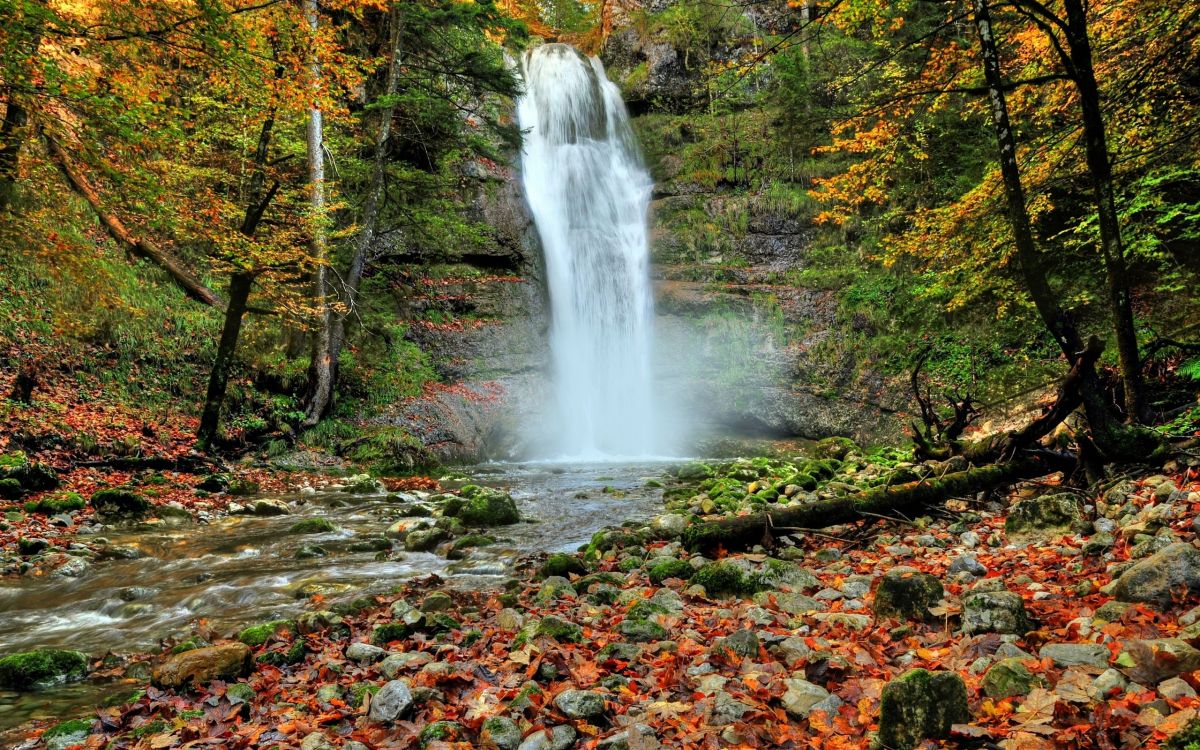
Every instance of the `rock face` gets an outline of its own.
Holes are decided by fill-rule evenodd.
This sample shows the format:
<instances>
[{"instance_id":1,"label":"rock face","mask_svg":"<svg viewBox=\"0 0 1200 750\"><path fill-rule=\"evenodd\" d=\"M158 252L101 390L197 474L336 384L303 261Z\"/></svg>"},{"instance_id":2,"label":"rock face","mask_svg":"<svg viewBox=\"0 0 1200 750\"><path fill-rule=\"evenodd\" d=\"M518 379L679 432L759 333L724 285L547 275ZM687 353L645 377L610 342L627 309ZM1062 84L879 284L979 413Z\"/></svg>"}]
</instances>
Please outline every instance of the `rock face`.
<instances>
[{"instance_id":1,"label":"rock face","mask_svg":"<svg viewBox=\"0 0 1200 750\"><path fill-rule=\"evenodd\" d=\"M878 739L882 746L894 750L912 750L925 739L938 739L948 737L953 724L969 722L970 717L967 704L967 691L962 678L952 672L931 672L921 669L914 669L888 683L882 691Z\"/></svg>"},{"instance_id":2,"label":"rock face","mask_svg":"<svg viewBox=\"0 0 1200 750\"><path fill-rule=\"evenodd\" d=\"M1165 605L1170 603L1175 593L1200 591L1200 551L1188 543L1176 543L1129 568L1115 582L1113 592L1117 599L1128 602L1141 602Z\"/></svg>"},{"instance_id":3,"label":"rock face","mask_svg":"<svg viewBox=\"0 0 1200 750\"><path fill-rule=\"evenodd\" d=\"M934 618L929 609L940 601L944 593L943 584L934 576L921 572L914 568L902 566L893 569L883 576L876 590L873 608L877 616L908 620L929 620Z\"/></svg>"},{"instance_id":4,"label":"rock face","mask_svg":"<svg viewBox=\"0 0 1200 750\"><path fill-rule=\"evenodd\" d=\"M241 642L190 650L173 656L153 671L152 680L156 686L174 688L203 685L215 679L232 680L249 673L251 666L251 649Z\"/></svg>"}]
</instances>

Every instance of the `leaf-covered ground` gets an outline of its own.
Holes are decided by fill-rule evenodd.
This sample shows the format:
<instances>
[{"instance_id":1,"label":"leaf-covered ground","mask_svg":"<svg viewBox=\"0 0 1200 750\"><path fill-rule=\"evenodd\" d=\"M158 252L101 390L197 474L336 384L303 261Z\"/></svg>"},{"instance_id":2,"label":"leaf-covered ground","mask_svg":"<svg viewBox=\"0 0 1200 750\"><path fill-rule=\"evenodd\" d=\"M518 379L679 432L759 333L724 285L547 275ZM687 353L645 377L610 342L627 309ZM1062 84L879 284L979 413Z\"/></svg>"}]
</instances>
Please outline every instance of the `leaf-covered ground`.
<instances>
[{"instance_id":1,"label":"leaf-covered ground","mask_svg":"<svg viewBox=\"0 0 1200 750\"><path fill-rule=\"evenodd\" d=\"M197 690L146 688L125 705L100 709L78 737L87 748L290 747L448 748L649 747L866 747L879 724L881 696L887 682L914 668L954 672L966 683L970 719L954 725L949 743L1008 748L1155 748L1197 715L1200 653L1193 649L1198 598L1184 586L1165 604L1114 604L1111 583L1135 557L1149 558L1173 542L1192 543L1200 500L1197 472L1180 468L1172 473L1111 483L1103 495L1077 497L1086 523L1076 528L1005 531L1007 508L1055 489L1035 486L989 503L951 503L946 514L862 530L842 528L800 535L794 547L707 560L688 554L677 541L645 541L650 529L613 532L597 540L592 558L557 556L501 590L469 593L445 590L436 579L407 584L392 598L359 601L334 613L314 599L311 614L267 629L267 641L253 647L253 666L244 677L206 683ZM962 600L974 588L1004 588L1018 595L1033 623L1025 634L962 633ZM874 613L879 582L902 565L935 577L945 588L924 619L902 621ZM399 679L409 699L398 712L393 697L375 698L375 691ZM991 671L1001 660L1021 678L1002 682ZM125 674L120 663L110 663L109 675Z\"/></svg>"}]
</instances>

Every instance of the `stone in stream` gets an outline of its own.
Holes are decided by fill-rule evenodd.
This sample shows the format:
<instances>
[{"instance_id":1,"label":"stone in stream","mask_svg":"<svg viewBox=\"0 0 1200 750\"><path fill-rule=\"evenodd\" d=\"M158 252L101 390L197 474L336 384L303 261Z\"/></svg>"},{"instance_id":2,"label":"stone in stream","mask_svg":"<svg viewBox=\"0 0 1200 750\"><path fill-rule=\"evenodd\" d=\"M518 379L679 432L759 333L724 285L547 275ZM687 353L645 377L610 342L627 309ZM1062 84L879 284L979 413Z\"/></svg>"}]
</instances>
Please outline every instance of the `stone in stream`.
<instances>
[{"instance_id":1,"label":"stone in stream","mask_svg":"<svg viewBox=\"0 0 1200 750\"><path fill-rule=\"evenodd\" d=\"M31 651L15 653L0 658L0 687L21 691L31 690L69 681L81 679L87 672L88 661L86 654L77 651L53 649L39 649Z\"/></svg>"},{"instance_id":2,"label":"stone in stream","mask_svg":"<svg viewBox=\"0 0 1200 750\"><path fill-rule=\"evenodd\" d=\"M93 723L92 719L76 719L57 724L43 733L40 738L44 745L45 750L64 750L68 748L83 745L90 734Z\"/></svg>"},{"instance_id":3,"label":"stone in stream","mask_svg":"<svg viewBox=\"0 0 1200 750\"><path fill-rule=\"evenodd\" d=\"M927 621L933 619L930 609L940 601L944 593L942 583L934 576L906 566L900 566L888 571L880 581L875 593L873 608L876 615L880 617L890 617L898 619Z\"/></svg>"},{"instance_id":4,"label":"stone in stream","mask_svg":"<svg viewBox=\"0 0 1200 750\"><path fill-rule=\"evenodd\" d=\"M390 680L372 697L368 714L370 720L382 722L393 722L406 716L414 704L414 698L408 683L402 680Z\"/></svg>"},{"instance_id":5,"label":"stone in stream","mask_svg":"<svg viewBox=\"0 0 1200 750\"><path fill-rule=\"evenodd\" d=\"M520 521L520 515L512 497L500 490L472 485L466 485L460 491L462 498L461 503L447 504L444 514L458 518L464 525L485 527L514 524Z\"/></svg>"},{"instance_id":6,"label":"stone in stream","mask_svg":"<svg viewBox=\"0 0 1200 750\"><path fill-rule=\"evenodd\" d=\"M952 725L970 721L966 686L960 676L951 672L930 672L923 669L914 669L887 683L882 691L878 734L873 745L896 750L913 750L926 739L941 739L949 736Z\"/></svg>"},{"instance_id":7,"label":"stone in stream","mask_svg":"<svg viewBox=\"0 0 1200 750\"><path fill-rule=\"evenodd\" d=\"M248 674L251 668L251 649L243 643L233 643L191 650L172 656L152 672L152 683L161 688L199 687L215 679L231 680Z\"/></svg>"}]
</instances>

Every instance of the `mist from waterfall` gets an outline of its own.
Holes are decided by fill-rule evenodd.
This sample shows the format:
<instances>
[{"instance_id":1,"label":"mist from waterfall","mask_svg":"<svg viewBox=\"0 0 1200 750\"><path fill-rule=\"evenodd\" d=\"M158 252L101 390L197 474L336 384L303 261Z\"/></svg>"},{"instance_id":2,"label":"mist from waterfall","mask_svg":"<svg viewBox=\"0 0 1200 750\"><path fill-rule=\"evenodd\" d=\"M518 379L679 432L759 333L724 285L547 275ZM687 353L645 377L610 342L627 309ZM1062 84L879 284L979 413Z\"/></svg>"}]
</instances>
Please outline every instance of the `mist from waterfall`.
<instances>
[{"instance_id":1,"label":"mist from waterfall","mask_svg":"<svg viewBox=\"0 0 1200 750\"><path fill-rule=\"evenodd\" d=\"M653 391L652 354L653 303L649 277L648 208L653 183L644 165L618 88L608 80L601 63L564 44L545 44L524 53L520 68L526 89L518 104L518 121L524 135L522 170L525 192L544 250L552 317L550 339L554 370L555 404L546 428L537 440L542 457L603 460L607 458L647 456L666 452L665 435Z\"/></svg>"}]
</instances>

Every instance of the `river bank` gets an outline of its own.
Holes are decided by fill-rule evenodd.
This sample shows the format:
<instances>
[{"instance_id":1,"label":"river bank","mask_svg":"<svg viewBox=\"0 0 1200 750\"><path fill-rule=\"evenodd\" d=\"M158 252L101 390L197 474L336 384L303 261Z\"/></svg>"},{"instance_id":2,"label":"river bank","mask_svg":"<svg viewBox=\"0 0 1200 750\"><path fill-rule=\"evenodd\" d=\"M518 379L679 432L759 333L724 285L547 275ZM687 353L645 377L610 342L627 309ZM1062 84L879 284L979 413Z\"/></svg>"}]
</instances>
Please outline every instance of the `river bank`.
<instances>
[{"instance_id":1,"label":"river bank","mask_svg":"<svg viewBox=\"0 0 1200 750\"><path fill-rule=\"evenodd\" d=\"M860 452L837 442L833 453L684 465L649 483L638 469L619 477L589 475L605 497L646 486L665 512L595 534L581 552L514 558L515 567L481 586L458 586L450 569L404 583L385 571L379 587L347 600L317 591L289 612L255 612L259 625L236 632L205 621L145 654L88 658L91 677L108 680L110 707L87 712L56 735L92 746L182 746L194 740L231 747L495 747L865 747L878 734L894 747L912 747L925 736L1019 747L1159 745L1198 714L1197 688L1200 563L1194 520L1200 508L1200 475L1187 454L1158 471L1120 476L1089 492L1029 483L1007 496L963 499L922 517L777 536L774 548L701 556L680 541L690 517L716 517L768 505L797 503L937 468L908 462L900 451ZM64 747L49 730L67 715L10 732L13 746ZM568 469L547 469L546 499L567 508Z\"/></svg>"}]
</instances>

